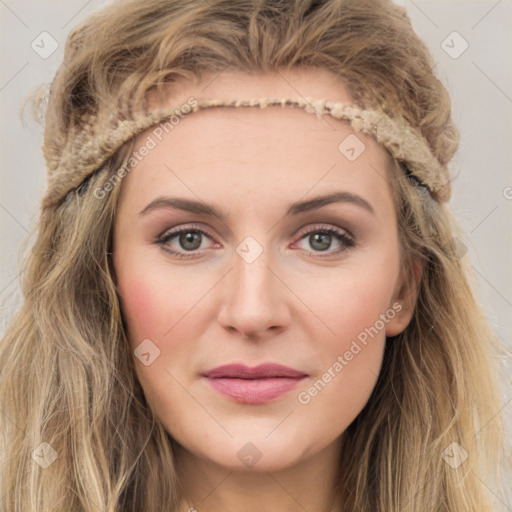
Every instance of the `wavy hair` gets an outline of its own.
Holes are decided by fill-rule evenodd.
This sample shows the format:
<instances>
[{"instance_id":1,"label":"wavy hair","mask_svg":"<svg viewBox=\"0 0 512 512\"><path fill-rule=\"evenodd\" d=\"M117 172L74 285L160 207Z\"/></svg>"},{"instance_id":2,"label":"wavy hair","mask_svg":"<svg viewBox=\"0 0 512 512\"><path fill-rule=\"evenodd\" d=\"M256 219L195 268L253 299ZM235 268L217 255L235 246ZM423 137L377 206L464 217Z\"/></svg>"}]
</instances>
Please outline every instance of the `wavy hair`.
<instances>
[{"instance_id":1,"label":"wavy hair","mask_svg":"<svg viewBox=\"0 0 512 512\"><path fill-rule=\"evenodd\" d=\"M33 240L22 262L23 303L11 320L0 346L0 406L5 416L0 437L3 460L0 494L0 512L128 512L178 510L183 498L173 454L173 441L147 403L137 378L116 288L116 278L112 262L112 232L120 186L99 201L92 192L103 186L128 159L134 147L131 139L60 205L41 209ZM69 126L103 102L128 110L161 83L171 83L178 77L192 79L228 68L261 73L303 66L324 68L343 79L359 107L378 107L393 116L401 116L424 135L434 155L446 165L458 147L459 134L451 119L451 103L448 93L433 71L434 63L424 43L416 35L404 8L385 0L115 0L74 29L67 39L64 61L53 79L50 100L53 116L44 136L47 142L65 135ZM368 403L344 433L338 491L347 510L358 512L484 512L494 510L491 491L500 489L500 454L505 452L499 386L501 348L477 301L470 265L457 248L464 236L446 205L435 202L423 188L414 184L396 162L390 183L397 212L402 272L410 275L414 257L425 265L411 322L401 334L387 340L381 374ZM466 462L453 469L442 457L454 442L469 454ZM36 113L44 100L40 92L29 98ZM42 453L52 462L47 468L35 463Z\"/></svg>"}]
</instances>

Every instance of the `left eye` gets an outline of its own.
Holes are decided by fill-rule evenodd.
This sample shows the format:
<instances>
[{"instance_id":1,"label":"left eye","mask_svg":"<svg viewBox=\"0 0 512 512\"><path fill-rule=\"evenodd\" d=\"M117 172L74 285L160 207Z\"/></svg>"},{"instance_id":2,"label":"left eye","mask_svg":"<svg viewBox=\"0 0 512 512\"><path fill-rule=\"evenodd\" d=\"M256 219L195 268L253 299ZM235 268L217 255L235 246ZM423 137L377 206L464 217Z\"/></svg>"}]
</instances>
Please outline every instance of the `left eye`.
<instances>
[{"instance_id":1,"label":"left eye","mask_svg":"<svg viewBox=\"0 0 512 512\"><path fill-rule=\"evenodd\" d=\"M308 253L322 257L325 257L319 253L326 252L328 253L324 256L331 256L342 252L355 245L354 239L345 232L333 227L314 227L302 233L297 244L307 239L313 250L305 249ZM163 247L165 251L173 255L182 259L187 259L198 257L198 252L201 248L203 236L210 239L214 238L206 232L198 228L185 228L162 235L157 241L157 244ZM333 238L340 244L341 248L337 250L327 252L331 246ZM177 247L171 244L172 239L177 239L179 247ZM221 244L216 244L218 248Z\"/></svg>"}]
</instances>

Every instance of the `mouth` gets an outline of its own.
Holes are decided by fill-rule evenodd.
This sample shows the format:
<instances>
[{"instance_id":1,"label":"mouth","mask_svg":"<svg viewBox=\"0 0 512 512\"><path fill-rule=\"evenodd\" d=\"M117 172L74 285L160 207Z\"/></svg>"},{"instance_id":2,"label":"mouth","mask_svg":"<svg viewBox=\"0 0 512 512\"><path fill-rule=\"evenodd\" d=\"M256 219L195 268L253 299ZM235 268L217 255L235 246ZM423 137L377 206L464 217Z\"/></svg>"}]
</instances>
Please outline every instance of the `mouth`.
<instances>
[{"instance_id":1,"label":"mouth","mask_svg":"<svg viewBox=\"0 0 512 512\"><path fill-rule=\"evenodd\" d=\"M275 400L298 386L309 375L304 372L285 366L271 363L266 363L253 368L240 364L232 364L220 366L204 373L202 375L217 392L238 403L251 404L261 404Z\"/></svg>"}]
</instances>

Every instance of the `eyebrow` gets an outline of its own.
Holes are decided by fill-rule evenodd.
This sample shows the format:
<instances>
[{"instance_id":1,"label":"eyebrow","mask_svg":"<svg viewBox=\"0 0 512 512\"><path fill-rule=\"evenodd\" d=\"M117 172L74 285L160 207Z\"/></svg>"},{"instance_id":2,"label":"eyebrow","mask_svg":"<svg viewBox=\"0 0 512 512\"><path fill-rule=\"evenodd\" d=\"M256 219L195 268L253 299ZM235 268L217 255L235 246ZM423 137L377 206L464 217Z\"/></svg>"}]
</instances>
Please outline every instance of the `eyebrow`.
<instances>
[{"instance_id":1,"label":"eyebrow","mask_svg":"<svg viewBox=\"0 0 512 512\"><path fill-rule=\"evenodd\" d=\"M306 201L299 201L291 204L284 217L287 217L318 209L324 206L335 203L346 203L353 204L362 208L375 216L375 211L369 202L357 195L349 192L341 191L325 195L319 196ZM162 208L173 208L193 213L209 215L224 221L227 216L216 206L202 202L184 198L172 197L158 197L144 208L138 215L143 216L154 210Z\"/></svg>"}]
</instances>

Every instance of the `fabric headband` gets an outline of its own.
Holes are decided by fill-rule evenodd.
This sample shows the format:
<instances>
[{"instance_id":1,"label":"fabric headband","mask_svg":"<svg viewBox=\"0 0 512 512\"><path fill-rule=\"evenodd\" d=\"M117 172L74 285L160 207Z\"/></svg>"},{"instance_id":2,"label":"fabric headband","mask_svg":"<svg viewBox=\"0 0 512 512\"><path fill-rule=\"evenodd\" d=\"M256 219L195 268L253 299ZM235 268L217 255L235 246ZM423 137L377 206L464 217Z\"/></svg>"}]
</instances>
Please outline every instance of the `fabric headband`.
<instances>
[{"instance_id":1,"label":"fabric headband","mask_svg":"<svg viewBox=\"0 0 512 512\"><path fill-rule=\"evenodd\" d=\"M351 105L317 98L277 99L266 98L242 100L198 99L190 98L187 103L172 107L132 115L130 119L121 119L104 111L102 115L87 115L82 118L83 123L68 131L66 142L63 148L44 143L43 149L48 169L48 189L43 202L43 208L58 206L67 196L102 166L121 146L139 133L155 125L166 122L164 126L168 130L169 121L200 109L219 107L238 107L259 106L263 108L274 106L303 108L307 113L316 113L318 117L326 113L335 118L349 121L353 129L371 135L388 150L391 154L419 184L427 188L433 198L439 202L449 201L451 191L448 168L442 165L431 151L424 137L404 120L392 118L382 112L364 109ZM46 136L51 140L52 134Z\"/></svg>"}]
</instances>

